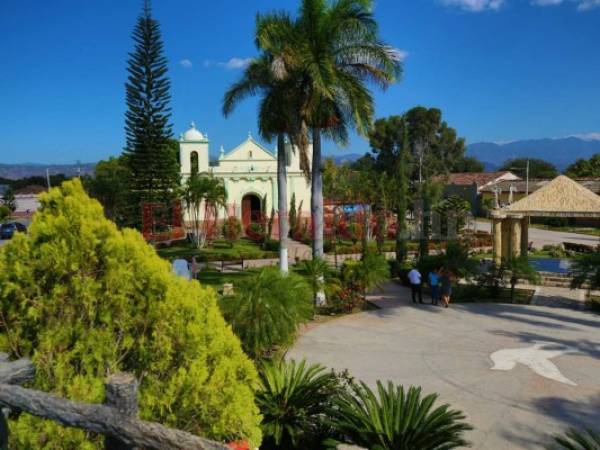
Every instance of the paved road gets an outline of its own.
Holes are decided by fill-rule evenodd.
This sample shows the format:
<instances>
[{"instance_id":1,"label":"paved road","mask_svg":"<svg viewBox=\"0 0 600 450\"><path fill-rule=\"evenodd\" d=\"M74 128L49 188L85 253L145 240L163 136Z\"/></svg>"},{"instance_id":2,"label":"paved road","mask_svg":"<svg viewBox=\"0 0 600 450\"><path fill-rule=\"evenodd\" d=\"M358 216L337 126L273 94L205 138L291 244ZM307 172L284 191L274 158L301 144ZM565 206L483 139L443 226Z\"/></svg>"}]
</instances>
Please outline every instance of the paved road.
<instances>
[{"instance_id":1,"label":"paved road","mask_svg":"<svg viewBox=\"0 0 600 450\"><path fill-rule=\"evenodd\" d=\"M571 242L575 243L595 246L600 244L600 237L576 233L560 232L529 227L529 240L534 242L534 247L541 249L544 245L556 245L561 244L564 242ZM491 232L491 223L486 221L477 221L477 229L480 230Z\"/></svg>"},{"instance_id":2,"label":"paved road","mask_svg":"<svg viewBox=\"0 0 600 450\"><path fill-rule=\"evenodd\" d=\"M477 304L453 305L448 309L426 305L413 306L408 300L408 293L403 287L390 284L383 294L373 297L384 309L349 316L318 325L303 334L288 356L292 358L306 358L340 370L346 368L356 377L372 385L378 380L389 380L406 385L421 385L425 392L438 392L440 400L464 411L475 430L466 435L476 449L542 449L550 442L552 434L560 432L569 426L597 426L600 421L600 316L581 311L544 306ZM547 356L553 357L541 362L539 370L550 379L536 373L530 366ZM547 365L547 360L557 367L558 375ZM495 365L503 370L490 370Z\"/></svg>"}]
</instances>

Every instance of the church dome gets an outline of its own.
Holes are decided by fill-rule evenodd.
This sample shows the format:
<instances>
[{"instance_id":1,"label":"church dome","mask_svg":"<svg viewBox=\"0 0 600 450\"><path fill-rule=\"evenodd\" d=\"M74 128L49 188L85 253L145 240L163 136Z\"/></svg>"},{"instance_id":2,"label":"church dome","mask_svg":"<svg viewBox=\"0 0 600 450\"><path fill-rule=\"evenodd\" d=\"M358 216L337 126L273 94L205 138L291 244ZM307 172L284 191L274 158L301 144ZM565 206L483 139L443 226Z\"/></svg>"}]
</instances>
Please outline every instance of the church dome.
<instances>
[{"instance_id":1,"label":"church dome","mask_svg":"<svg viewBox=\"0 0 600 450\"><path fill-rule=\"evenodd\" d=\"M206 140L206 138L200 131L196 129L195 124L194 122L191 122L190 127L183 135L182 140L184 141L191 142L202 141Z\"/></svg>"}]
</instances>

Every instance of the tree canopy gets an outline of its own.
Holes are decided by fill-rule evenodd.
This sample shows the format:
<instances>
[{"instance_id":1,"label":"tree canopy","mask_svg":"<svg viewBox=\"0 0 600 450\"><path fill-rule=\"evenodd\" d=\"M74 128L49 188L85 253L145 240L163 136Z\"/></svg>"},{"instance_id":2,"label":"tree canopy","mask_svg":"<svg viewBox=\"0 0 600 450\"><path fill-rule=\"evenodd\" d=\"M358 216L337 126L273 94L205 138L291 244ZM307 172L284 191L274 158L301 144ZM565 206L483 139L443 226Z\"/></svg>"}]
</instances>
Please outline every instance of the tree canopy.
<instances>
[{"instance_id":1,"label":"tree canopy","mask_svg":"<svg viewBox=\"0 0 600 450\"><path fill-rule=\"evenodd\" d=\"M120 229L104 217L101 205L86 195L79 180L75 179L40 196L41 205L27 233L19 233L0 250L0 350L9 353L13 358L30 357L37 367L33 388L71 399L89 402L103 402L103 382L108 375L121 371L133 373L140 382L140 417L220 440L249 439L253 446L260 444L259 415L253 400L253 392L257 378L255 369L220 313L213 290L201 287L197 281L188 281L173 274L169 263L161 259L136 230ZM101 440L80 430L64 428L52 422L22 414L10 424L12 448L100 449Z\"/></svg>"},{"instance_id":2,"label":"tree canopy","mask_svg":"<svg viewBox=\"0 0 600 450\"><path fill-rule=\"evenodd\" d=\"M126 145L124 152L127 164L131 172L130 182L132 191L136 193L135 203L146 201L163 201L171 198L173 190L179 185L179 164L173 153L170 138L172 134L172 126L170 122L170 81L167 74L168 70L159 24L151 15L150 2L146 0L142 12L133 31L134 49L129 55L127 70L129 74L126 84L126 102L127 110L125 114Z\"/></svg>"},{"instance_id":3,"label":"tree canopy","mask_svg":"<svg viewBox=\"0 0 600 450\"><path fill-rule=\"evenodd\" d=\"M567 168L565 172L566 175L572 178L596 177L600 177L600 153L597 153L589 159L579 159L569 166Z\"/></svg>"},{"instance_id":4,"label":"tree canopy","mask_svg":"<svg viewBox=\"0 0 600 450\"><path fill-rule=\"evenodd\" d=\"M501 168L498 170L505 171L511 171L525 179L526 173L527 161L529 161L529 178L533 179L538 178L554 178L560 174L553 164L541 159L531 158L516 158L505 161Z\"/></svg>"}]
</instances>

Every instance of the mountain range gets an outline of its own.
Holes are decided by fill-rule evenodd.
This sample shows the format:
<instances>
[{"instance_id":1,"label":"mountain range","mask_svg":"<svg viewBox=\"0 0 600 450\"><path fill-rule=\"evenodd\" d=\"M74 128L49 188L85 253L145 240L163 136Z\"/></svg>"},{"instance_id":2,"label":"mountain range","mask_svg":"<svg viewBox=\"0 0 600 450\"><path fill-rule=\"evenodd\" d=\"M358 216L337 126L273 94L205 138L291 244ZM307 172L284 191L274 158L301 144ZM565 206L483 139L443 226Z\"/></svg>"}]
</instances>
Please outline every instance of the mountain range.
<instances>
[{"instance_id":1,"label":"mountain range","mask_svg":"<svg viewBox=\"0 0 600 450\"><path fill-rule=\"evenodd\" d=\"M595 134L588 136L574 136L562 138L552 138L521 140L503 143L485 142L472 143L467 146L467 155L476 157L482 162L487 170L496 170L508 159L524 157L542 159L552 163L561 171L576 160L581 158L588 159L593 155L600 152L600 134ZM63 173L67 176L75 176L80 169L82 175L93 173L95 163L69 164L50 164L24 163L22 164L0 164L0 178L15 179L32 176L45 176L47 169L51 175ZM354 161L364 154L347 152L331 155L337 164Z\"/></svg>"},{"instance_id":2,"label":"mountain range","mask_svg":"<svg viewBox=\"0 0 600 450\"><path fill-rule=\"evenodd\" d=\"M70 177L79 174L84 175L93 173L95 163L67 164L48 164L32 163L10 164L0 164L0 178L13 179L17 179L35 176L46 176L47 170L50 175L65 174L63 175Z\"/></svg>"},{"instance_id":3,"label":"mountain range","mask_svg":"<svg viewBox=\"0 0 600 450\"><path fill-rule=\"evenodd\" d=\"M600 152L600 137L596 136L592 138L571 136L572 137L523 140L504 143L482 142L467 145L467 155L476 157L483 163L487 170L494 170L502 166L505 161L509 159L524 157L542 159L553 164L561 171L578 159L588 159L593 155Z\"/></svg>"}]
</instances>

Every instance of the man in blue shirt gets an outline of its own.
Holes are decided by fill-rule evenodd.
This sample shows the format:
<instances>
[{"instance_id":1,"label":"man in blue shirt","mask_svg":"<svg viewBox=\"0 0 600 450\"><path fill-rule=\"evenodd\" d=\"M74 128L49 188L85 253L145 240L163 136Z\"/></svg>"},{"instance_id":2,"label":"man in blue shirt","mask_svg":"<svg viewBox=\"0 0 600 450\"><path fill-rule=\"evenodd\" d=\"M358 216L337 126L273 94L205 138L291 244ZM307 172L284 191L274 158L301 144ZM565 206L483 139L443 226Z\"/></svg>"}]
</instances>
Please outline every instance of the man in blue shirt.
<instances>
[{"instance_id":1,"label":"man in blue shirt","mask_svg":"<svg viewBox=\"0 0 600 450\"><path fill-rule=\"evenodd\" d=\"M437 269L433 269L428 275L428 281L431 291L432 304L437 305L439 301L440 297L440 278Z\"/></svg>"}]
</instances>

